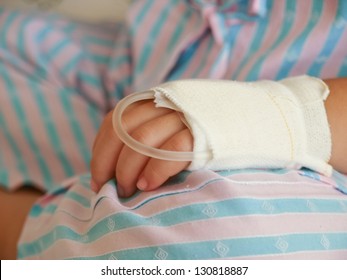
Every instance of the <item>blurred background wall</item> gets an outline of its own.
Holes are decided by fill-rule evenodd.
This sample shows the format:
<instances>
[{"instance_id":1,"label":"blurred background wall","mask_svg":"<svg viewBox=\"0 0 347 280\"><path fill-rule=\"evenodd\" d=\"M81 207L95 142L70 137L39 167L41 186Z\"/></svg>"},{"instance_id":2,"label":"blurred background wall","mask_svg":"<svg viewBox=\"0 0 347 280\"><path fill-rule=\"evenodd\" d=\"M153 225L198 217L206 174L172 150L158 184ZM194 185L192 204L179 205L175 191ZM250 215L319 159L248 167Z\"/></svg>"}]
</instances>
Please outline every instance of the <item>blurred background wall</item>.
<instances>
[{"instance_id":1,"label":"blurred background wall","mask_svg":"<svg viewBox=\"0 0 347 280\"><path fill-rule=\"evenodd\" d=\"M18 9L26 9L47 10L63 14L74 19L91 22L110 21L116 21L123 18L126 10L131 0L0 0L0 6L5 6Z\"/></svg>"}]
</instances>

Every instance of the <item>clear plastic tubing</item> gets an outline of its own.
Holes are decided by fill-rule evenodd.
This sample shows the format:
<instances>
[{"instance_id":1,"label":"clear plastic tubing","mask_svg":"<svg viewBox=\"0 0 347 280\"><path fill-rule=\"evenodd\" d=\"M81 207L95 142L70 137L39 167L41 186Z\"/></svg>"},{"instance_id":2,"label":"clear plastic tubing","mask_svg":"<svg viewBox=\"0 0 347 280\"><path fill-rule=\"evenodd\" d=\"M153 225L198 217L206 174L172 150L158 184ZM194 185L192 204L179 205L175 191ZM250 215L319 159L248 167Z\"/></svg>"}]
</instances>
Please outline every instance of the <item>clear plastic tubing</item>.
<instances>
[{"instance_id":1,"label":"clear plastic tubing","mask_svg":"<svg viewBox=\"0 0 347 280\"><path fill-rule=\"evenodd\" d=\"M149 157L155 158L163 160L176 161L191 161L199 159L203 159L205 160L209 158L209 152L183 152L164 150L149 146L142 143L132 138L122 126L122 117L123 113L127 107L133 103L144 100L154 99L154 91L145 91L131 94L119 101L113 112L112 119L113 128L122 142L135 151Z\"/></svg>"}]
</instances>

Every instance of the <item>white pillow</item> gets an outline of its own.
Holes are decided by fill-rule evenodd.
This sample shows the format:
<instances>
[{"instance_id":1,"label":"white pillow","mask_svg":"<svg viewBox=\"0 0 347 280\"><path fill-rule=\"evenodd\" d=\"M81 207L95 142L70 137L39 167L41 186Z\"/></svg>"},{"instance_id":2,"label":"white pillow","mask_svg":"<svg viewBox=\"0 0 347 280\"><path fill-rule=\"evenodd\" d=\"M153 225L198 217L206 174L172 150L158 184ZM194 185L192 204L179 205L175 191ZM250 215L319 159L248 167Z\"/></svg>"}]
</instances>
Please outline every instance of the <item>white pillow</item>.
<instances>
[{"instance_id":1,"label":"white pillow","mask_svg":"<svg viewBox=\"0 0 347 280\"><path fill-rule=\"evenodd\" d=\"M13 8L42 10L60 13L74 19L91 22L116 21L123 18L127 8L131 0L0 0L0 5Z\"/></svg>"}]
</instances>

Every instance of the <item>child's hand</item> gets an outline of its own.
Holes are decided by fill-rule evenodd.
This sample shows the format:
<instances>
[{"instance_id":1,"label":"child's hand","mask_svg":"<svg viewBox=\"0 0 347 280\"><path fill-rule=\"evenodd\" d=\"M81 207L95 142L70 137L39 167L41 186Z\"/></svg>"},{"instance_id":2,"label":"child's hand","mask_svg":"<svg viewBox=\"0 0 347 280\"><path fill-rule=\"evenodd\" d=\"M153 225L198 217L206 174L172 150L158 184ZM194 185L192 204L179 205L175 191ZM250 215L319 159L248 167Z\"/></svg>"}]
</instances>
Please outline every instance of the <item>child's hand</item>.
<instances>
[{"instance_id":1,"label":"child's hand","mask_svg":"<svg viewBox=\"0 0 347 280\"><path fill-rule=\"evenodd\" d=\"M112 110L105 118L94 143L91 163L92 189L97 193L105 182L113 178L117 179L118 192L120 196L125 197L131 196L135 192L137 188L143 190L152 190L157 188L170 177L180 172L188 166L190 162L181 162L165 161L147 157L134 151L130 148L123 144L114 131L112 125ZM176 112L169 109L155 107L153 101L133 103L124 113L123 118L123 126L133 138L147 145L167 150L178 151L192 151L193 147L193 139L189 130L184 124Z\"/></svg>"}]
</instances>

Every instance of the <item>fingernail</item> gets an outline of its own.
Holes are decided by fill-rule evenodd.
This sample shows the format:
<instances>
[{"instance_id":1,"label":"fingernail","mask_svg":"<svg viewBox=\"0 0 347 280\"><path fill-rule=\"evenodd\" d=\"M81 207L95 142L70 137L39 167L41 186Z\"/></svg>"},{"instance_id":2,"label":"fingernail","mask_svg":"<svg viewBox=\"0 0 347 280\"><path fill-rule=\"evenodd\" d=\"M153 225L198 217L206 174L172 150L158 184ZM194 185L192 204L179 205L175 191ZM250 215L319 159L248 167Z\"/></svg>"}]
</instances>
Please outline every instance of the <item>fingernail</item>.
<instances>
[{"instance_id":1,"label":"fingernail","mask_svg":"<svg viewBox=\"0 0 347 280\"><path fill-rule=\"evenodd\" d=\"M98 187L98 186L92 178L90 182L91 188L91 190L95 192L96 193L97 193L99 188Z\"/></svg>"},{"instance_id":2,"label":"fingernail","mask_svg":"<svg viewBox=\"0 0 347 280\"><path fill-rule=\"evenodd\" d=\"M142 177L138 180L137 184L137 188L140 190L146 190L148 186L148 184L145 178L143 177Z\"/></svg>"}]
</instances>

